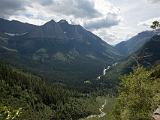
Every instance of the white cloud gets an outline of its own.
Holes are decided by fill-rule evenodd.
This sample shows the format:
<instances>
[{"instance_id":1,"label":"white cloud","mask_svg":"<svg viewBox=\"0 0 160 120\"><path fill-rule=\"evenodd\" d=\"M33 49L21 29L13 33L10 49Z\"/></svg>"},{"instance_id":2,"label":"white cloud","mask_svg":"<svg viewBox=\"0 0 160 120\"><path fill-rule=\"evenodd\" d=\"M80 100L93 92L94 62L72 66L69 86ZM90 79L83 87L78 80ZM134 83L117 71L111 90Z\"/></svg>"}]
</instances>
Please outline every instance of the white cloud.
<instances>
[{"instance_id":1,"label":"white cloud","mask_svg":"<svg viewBox=\"0 0 160 120\"><path fill-rule=\"evenodd\" d=\"M122 20L121 17L114 13L107 13L107 15L101 18L91 19L93 20L88 20L88 21L84 23L84 27L88 29L92 30L96 29L109 28L113 26L118 25L121 21Z\"/></svg>"},{"instance_id":2,"label":"white cloud","mask_svg":"<svg viewBox=\"0 0 160 120\"><path fill-rule=\"evenodd\" d=\"M160 2L160 0L147 0L152 3L156 3Z\"/></svg>"},{"instance_id":3,"label":"white cloud","mask_svg":"<svg viewBox=\"0 0 160 120\"><path fill-rule=\"evenodd\" d=\"M152 22L158 20L156 21L160 21L160 17L155 17L157 18L153 18L143 21L139 22L138 25L141 26L150 27L152 24Z\"/></svg>"},{"instance_id":4,"label":"white cloud","mask_svg":"<svg viewBox=\"0 0 160 120\"><path fill-rule=\"evenodd\" d=\"M73 24L79 24L85 27L93 32L98 35L106 41L112 44L125 40L135 34L149 28L148 26L154 18L159 18L160 16L159 8L160 8L159 0L139 0L138 2L134 0L31 0L13 0L0 0L0 17L6 17L4 18L14 19L22 21L40 25L52 19L58 21L61 19L65 19Z\"/></svg>"},{"instance_id":5,"label":"white cloud","mask_svg":"<svg viewBox=\"0 0 160 120\"><path fill-rule=\"evenodd\" d=\"M73 16L77 18L94 18L101 15L101 13L97 11L94 7L95 6L93 1L91 0L68 0L70 1L64 0L53 0L53 2L52 0L53 4L48 4L47 6L43 6L47 9L57 14L60 14L69 16Z\"/></svg>"},{"instance_id":6,"label":"white cloud","mask_svg":"<svg viewBox=\"0 0 160 120\"><path fill-rule=\"evenodd\" d=\"M28 5L28 4L27 0L22 1L20 0L14 0L16 1L10 0L0 0L0 17L5 18L7 18L13 15L17 15L21 13L21 11L25 11L25 10L24 6Z\"/></svg>"},{"instance_id":7,"label":"white cloud","mask_svg":"<svg viewBox=\"0 0 160 120\"><path fill-rule=\"evenodd\" d=\"M111 28L107 29L109 28L99 29L92 32L96 34L99 36L108 43L114 45L120 42L121 41L127 40L136 34L135 33L134 31L130 31L128 30L132 28L127 27L122 24L118 26L115 26Z\"/></svg>"}]
</instances>

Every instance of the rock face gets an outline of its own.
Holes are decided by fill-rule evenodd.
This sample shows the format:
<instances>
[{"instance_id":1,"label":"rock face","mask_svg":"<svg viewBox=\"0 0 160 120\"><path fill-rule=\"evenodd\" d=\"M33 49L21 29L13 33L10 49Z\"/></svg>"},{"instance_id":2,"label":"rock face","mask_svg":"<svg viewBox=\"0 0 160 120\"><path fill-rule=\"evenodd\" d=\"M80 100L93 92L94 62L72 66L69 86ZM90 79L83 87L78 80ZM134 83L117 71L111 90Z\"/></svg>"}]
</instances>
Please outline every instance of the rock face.
<instances>
[{"instance_id":1,"label":"rock face","mask_svg":"<svg viewBox=\"0 0 160 120\"><path fill-rule=\"evenodd\" d=\"M23 23L18 21L13 20L11 21L0 18L0 32L4 33L2 32L16 34L20 34L32 31L34 29L38 26L30 24L27 23Z\"/></svg>"},{"instance_id":2,"label":"rock face","mask_svg":"<svg viewBox=\"0 0 160 120\"><path fill-rule=\"evenodd\" d=\"M0 58L12 64L21 66L41 75L45 76L52 81L60 82L62 83L69 84L73 83L77 84L77 82L81 82L92 79L97 77L104 67L106 65L112 64L118 60L121 56L117 50L112 46L103 41L102 39L90 32L85 29L79 25L73 25L64 20L60 20L58 23L52 20L40 26L36 26L24 23L17 22L4 20L2 19L0 22L1 23L5 22L5 25L0 30ZM21 25L24 29L26 25L27 26L25 30L21 33ZM8 26L16 28L11 31Z\"/></svg>"},{"instance_id":3,"label":"rock face","mask_svg":"<svg viewBox=\"0 0 160 120\"><path fill-rule=\"evenodd\" d=\"M126 41L121 42L114 47L122 54L127 56L130 55L135 52L139 49L147 42L151 39L149 38L152 38L154 35L159 33L159 31L156 32L152 31L146 31L142 32L138 34L130 39Z\"/></svg>"},{"instance_id":4,"label":"rock face","mask_svg":"<svg viewBox=\"0 0 160 120\"><path fill-rule=\"evenodd\" d=\"M160 120L160 106L158 106L158 107L153 114L153 116L151 116L155 119L153 120Z\"/></svg>"},{"instance_id":5,"label":"rock face","mask_svg":"<svg viewBox=\"0 0 160 120\"><path fill-rule=\"evenodd\" d=\"M160 46L159 48L160 44L160 35L156 35L152 37L138 52L137 50L137 55L139 58L139 63L141 63L141 64L146 66L155 64L159 64L160 56Z\"/></svg>"}]
</instances>

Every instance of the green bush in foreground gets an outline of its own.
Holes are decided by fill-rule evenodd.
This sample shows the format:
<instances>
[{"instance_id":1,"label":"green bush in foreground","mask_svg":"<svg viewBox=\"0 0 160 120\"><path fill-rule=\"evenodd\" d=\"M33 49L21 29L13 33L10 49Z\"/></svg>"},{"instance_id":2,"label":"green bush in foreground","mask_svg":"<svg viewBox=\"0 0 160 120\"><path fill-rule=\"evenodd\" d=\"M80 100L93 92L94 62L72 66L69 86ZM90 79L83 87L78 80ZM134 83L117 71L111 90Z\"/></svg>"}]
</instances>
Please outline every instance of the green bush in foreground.
<instances>
[{"instance_id":1,"label":"green bush in foreground","mask_svg":"<svg viewBox=\"0 0 160 120\"><path fill-rule=\"evenodd\" d=\"M154 69L148 70L140 66L135 68L134 67L133 73L131 73L128 75L123 76L121 79L121 85L119 95L117 99L117 102L113 111L113 116L115 120L151 120L152 115L154 110L160 102L160 66L155 67Z\"/></svg>"},{"instance_id":2,"label":"green bush in foreground","mask_svg":"<svg viewBox=\"0 0 160 120\"><path fill-rule=\"evenodd\" d=\"M17 119L15 118L19 116L21 112L21 108L20 108L16 110L15 110L12 108L5 106L1 104L0 105L0 120L6 120L4 119L8 120L12 120Z\"/></svg>"}]
</instances>

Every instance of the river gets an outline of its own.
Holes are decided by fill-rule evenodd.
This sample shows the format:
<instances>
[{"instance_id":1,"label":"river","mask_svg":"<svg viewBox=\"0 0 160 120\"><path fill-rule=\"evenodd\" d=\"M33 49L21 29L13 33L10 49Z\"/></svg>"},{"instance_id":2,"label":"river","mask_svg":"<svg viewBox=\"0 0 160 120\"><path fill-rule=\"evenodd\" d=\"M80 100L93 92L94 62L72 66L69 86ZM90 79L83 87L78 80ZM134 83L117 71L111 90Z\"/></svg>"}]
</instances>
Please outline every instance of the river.
<instances>
[{"instance_id":1,"label":"river","mask_svg":"<svg viewBox=\"0 0 160 120\"><path fill-rule=\"evenodd\" d=\"M101 105L99 109L100 114L98 115L91 115L83 119L79 119L81 120L85 120L93 118L101 118L105 116L106 114L107 113L103 112L104 106L105 108L106 102L107 100L105 98L104 104Z\"/></svg>"}]
</instances>

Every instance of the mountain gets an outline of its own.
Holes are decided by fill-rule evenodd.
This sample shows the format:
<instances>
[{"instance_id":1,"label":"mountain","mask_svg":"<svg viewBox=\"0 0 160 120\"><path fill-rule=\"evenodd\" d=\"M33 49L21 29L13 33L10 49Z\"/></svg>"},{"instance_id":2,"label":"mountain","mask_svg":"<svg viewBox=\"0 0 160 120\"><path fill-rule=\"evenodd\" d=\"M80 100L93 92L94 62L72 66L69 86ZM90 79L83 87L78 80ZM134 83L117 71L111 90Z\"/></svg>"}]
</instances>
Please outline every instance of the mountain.
<instances>
[{"instance_id":1,"label":"mountain","mask_svg":"<svg viewBox=\"0 0 160 120\"><path fill-rule=\"evenodd\" d=\"M147 41L141 48L134 53L133 53L127 57L117 63L117 65L113 65L106 71L106 75L104 76L102 76L101 81L104 81L103 84L106 84L107 88L114 88L116 89L119 83L119 76L130 73L133 69L134 66L138 66L136 65L138 64L147 68L151 68L153 66L157 64L160 64L160 35L154 35L153 37L148 40Z\"/></svg>"},{"instance_id":2,"label":"mountain","mask_svg":"<svg viewBox=\"0 0 160 120\"><path fill-rule=\"evenodd\" d=\"M23 40L23 44L22 42L19 46L24 45L24 48L27 41L28 46L36 48L35 44L41 45L36 47L40 48L43 47L44 47L47 49L51 48L50 52L70 52L70 53L75 55L77 54L88 55L88 58L96 59L99 58L108 58L106 59L111 60L113 59L118 55L116 50L111 46L103 41L97 36L86 30L82 27L79 25L71 25L67 23L67 21L62 20L57 23L52 20L47 23L39 27L38 27L31 32L22 37L28 40ZM19 44L18 40L17 42L16 40L16 45ZM57 42L58 43L57 45L53 42ZM47 46L45 46L43 45L47 44ZM59 43L59 47L58 45Z\"/></svg>"},{"instance_id":3,"label":"mountain","mask_svg":"<svg viewBox=\"0 0 160 120\"><path fill-rule=\"evenodd\" d=\"M115 48L123 55L127 56L135 52L139 49L151 38L152 38L153 35L157 34L156 32L152 31L146 31L142 32L138 34L130 39L126 41L123 41L116 45Z\"/></svg>"},{"instance_id":4,"label":"mountain","mask_svg":"<svg viewBox=\"0 0 160 120\"><path fill-rule=\"evenodd\" d=\"M4 33L5 31L5 33L16 34L21 34L31 31L34 27L35 29L36 25L28 24L29 23L24 23L14 20L10 21L5 19L0 18L0 32Z\"/></svg>"},{"instance_id":5,"label":"mountain","mask_svg":"<svg viewBox=\"0 0 160 120\"><path fill-rule=\"evenodd\" d=\"M160 35L156 35L152 37L142 48L138 51L137 52L138 59L140 64L142 64L146 66L150 66L154 64L159 64L160 62Z\"/></svg>"},{"instance_id":6,"label":"mountain","mask_svg":"<svg viewBox=\"0 0 160 120\"><path fill-rule=\"evenodd\" d=\"M44 77L52 81L57 82L63 84L71 84L79 87L79 85L84 83L84 80L92 79L98 76L106 65L109 65L116 61L120 59L121 57L115 48L114 48L102 40L97 36L90 32L86 30L80 25L70 25L66 20L61 20L58 23L52 20L41 26L36 26L30 25L32 26L31 28L26 30L24 34L17 34L13 35L9 33L5 33L10 31L7 30L1 31L0 38L0 58L9 63L33 72L34 73ZM31 24L19 23L25 26ZM17 29L11 33L17 33Z\"/></svg>"}]
</instances>

